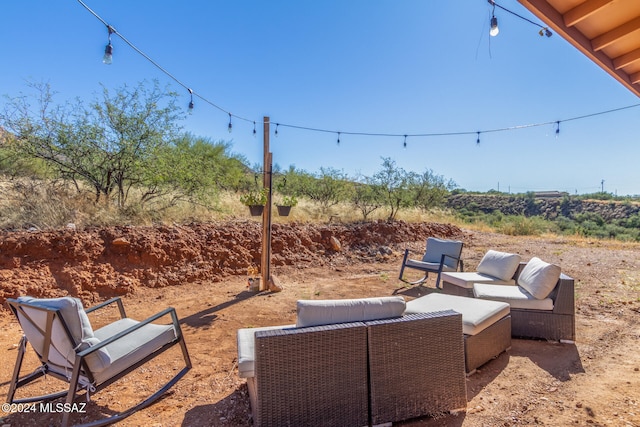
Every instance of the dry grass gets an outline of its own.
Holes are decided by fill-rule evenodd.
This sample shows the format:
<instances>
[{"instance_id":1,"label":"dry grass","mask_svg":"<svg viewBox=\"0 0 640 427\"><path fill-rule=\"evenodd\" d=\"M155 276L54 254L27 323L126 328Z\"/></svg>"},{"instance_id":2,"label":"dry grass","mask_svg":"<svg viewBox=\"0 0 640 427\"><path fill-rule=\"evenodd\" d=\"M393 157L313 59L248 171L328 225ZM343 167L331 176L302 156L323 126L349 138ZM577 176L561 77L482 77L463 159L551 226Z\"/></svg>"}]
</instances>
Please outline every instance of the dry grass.
<instances>
[{"instance_id":1,"label":"dry grass","mask_svg":"<svg viewBox=\"0 0 640 427\"><path fill-rule=\"evenodd\" d=\"M13 229L36 227L44 229L64 227L71 222L77 227L120 225L124 224L141 225L199 222L207 222L240 218L252 218L259 221L261 217L251 217L248 208L240 202L238 193L224 192L213 198L195 203L184 200L173 203L170 195L142 204L138 202L141 194L133 190L129 196L127 206L123 209L118 208L114 202L95 202L95 195L90 188L76 188L68 183L57 181L39 181L26 179L14 180L0 178L0 228ZM341 203L325 209L319 204L304 198L299 198L299 202L287 217L279 216L274 206L272 216L273 223L304 222L355 222L364 220L362 214L349 203ZM443 222L463 225L452 214L441 210L426 212L416 209L405 209L398 213L397 219L409 222ZM388 219L389 209L380 208L368 216L367 221ZM484 229L481 225L470 228Z\"/></svg>"},{"instance_id":2,"label":"dry grass","mask_svg":"<svg viewBox=\"0 0 640 427\"><path fill-rule=\"evenodd\" d=\"M0 178L0 229L27 229L33 227L44 229L61 228L72 222L79 229L91 226L144 225L200 222L249 218L260 222L261 217L251 217L248 208L239 201L240 193L224 192L213 198L196 203L185 201L171 202L170 195L142 205L134 201L140 200L140 194L134 191L129 196L129 203L125 209L120 209L113 203L95 203L95 194L88 188L78 189L70 184L60 181L47 181ZM287 217L279 216L274 206L272 213L272 223L306 222L311 223L354 222L363 221L362 214L349 203L341 203L325 209L319 204L300 197L299 202ZM465 223L448 210L434 209L428 212L415 208L400 210L396 219L408 222L428 222L449 223L468 230L482 232L499 232L505 234L514 234L502 229L497 229L483 222ZM367 221L386 220L389 214L389 209L381 208L368 215ZM587 245L595 239L577 236L561 238L573 245ZM543 233L545 237L549 237L549 233Z\"/></svg>"}]
</instances>

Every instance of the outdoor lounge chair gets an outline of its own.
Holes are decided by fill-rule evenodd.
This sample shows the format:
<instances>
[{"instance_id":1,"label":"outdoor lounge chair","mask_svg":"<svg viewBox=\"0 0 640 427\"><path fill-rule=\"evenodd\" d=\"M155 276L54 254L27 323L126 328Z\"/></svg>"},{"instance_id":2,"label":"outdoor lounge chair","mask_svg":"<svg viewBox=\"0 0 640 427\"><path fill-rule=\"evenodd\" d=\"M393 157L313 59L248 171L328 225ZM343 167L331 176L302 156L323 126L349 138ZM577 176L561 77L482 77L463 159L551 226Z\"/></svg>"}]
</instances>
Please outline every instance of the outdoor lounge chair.
<instances>
[{"instance_id":1,"label":"outdoor lounge chair","mask_svg":"<svg viewBox=\"0 0 640 427\"><path fill-rule=\"evenodd\" d=\"M93 426L112 424L151 404L178 381L192 367L175 309L168 308L140 322L127 317L121 299L114 298L84 311L80 299L69 297L50 299L37 299L28 297L6 300L17 318L24 333L21 340L7 398L7 403L23 403L45 401L67 396L64 407L73 407L75 397L83 388L92 393L101 390L175 345L180 345L186 366L156 392L138 405L110 417L87 423ZM68 389L45 395L15 399L17 389L44 375L52 377L68 383ZM86 314L105 307L116 302L121 319L93 331ZM41 364L34 372L21 377L20 372L28 341L35 351ZM165 316L171 316L172 323L166 325L151 323ZM71 411L64 411L61 426L68 426Z\"/></svg>"},{"instance_id":2,"label":"outdoor lounge chair","mask_svg":"<svg viewBox=\"0 0 640 427\"><path fill-rule=\"evenodd\" d=\"M476 298L507 302L511 305L512 331L512 337L534 338L565 342L575 342L575 289L574 279L562 273L559 266L547 263L534 256L520 269L516 285L510 286L475 283L473 290Z\"/></svg>"},{"instance_id":3,"label":"outdoor lounge chair","mask_svg":"<svg viewBox=\"0 0 640 427\"><path fill-rule=\"evenodd\" d=\"M424 283L427 279L430 272L437 273L436 287L439 288L441 273L449 271L457 271L459 266L463 272L463 262L461 259L461 254L463 245L462 241L445 240L429 237L426 242L426 249L421 259L414 259L409 257L411 250L406 248L399 276L399 279L412 285ZM416 281L410 281L403 279L404 272L405 268L413 268L424 272L424 277Z\"/></svg>"}]
</instances>

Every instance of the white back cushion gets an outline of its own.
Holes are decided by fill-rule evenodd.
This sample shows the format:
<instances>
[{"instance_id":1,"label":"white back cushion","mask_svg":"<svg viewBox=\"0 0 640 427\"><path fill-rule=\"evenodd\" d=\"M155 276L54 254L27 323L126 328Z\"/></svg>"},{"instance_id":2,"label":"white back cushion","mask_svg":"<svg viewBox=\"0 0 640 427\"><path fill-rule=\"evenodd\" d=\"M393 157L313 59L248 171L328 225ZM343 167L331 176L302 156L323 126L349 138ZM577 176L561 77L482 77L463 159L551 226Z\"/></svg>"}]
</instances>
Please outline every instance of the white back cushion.
<instances>
[{"instance_id":1,"label":"white back cushion","mask_svg":"<svg viewBox=\"0 0 640 427\"><path fill-rule=\"evenodd\" d=\"M560 277L561 269L559 266L547 263L535 257L526 264L518 278L517 284L538 299L545 299L555 287Z\"/></svg>"},{"instance_id":2,"label":"white back cushion","mask_svg":"<svg viewBox=\"0 0 640 427\"><path fill-rule=\"evenodd\" d=\"M478 272L492 276L505 281L512 279L520 263L521 259L520 255L496 251L494 250L490 250L484 255L477 268Z\"/></svg>"},{"instance_id":3,"label":"white back cushion","mask_svg":"<svg viewBox=\"0 0 640 427\"><path fill-rule=\"evenodd\" d=\"M405 310L405 302L402 296L394 296L392 297L385 297L354 299L324 300L299 300L297 303L297 327L305 327L341 323L374 320L398 317L402 316Z\"/></svg>"},{"instance_id":4,"label":"white back cushion","mask_svg":"<svg viewBox=\"0 0 640 427\"><path fill-rule=\"evenodd\" d=\"M101 342L95 336L81 301L77 298L69 297L46 299L40 299L29 297L19 297L17 301L48 309L59 310L73 338L78 344L78 350L84 350ZM63 367L73 367L76 352L62 325L58 320L54 320L52 327L52 346L49 350L49 359L54 363ZM44 336L25 319L19 314L20 323L27 338L39 354L43 354ZM91 354L86 360L91 372L100 372L110 365L111 359L105 347ZM46 312L24 306L26 313L40 329L44 330L46 326Z\"/></svg>"},{"instance_id":5,"label":"white back cushion","mask_svg":"<svg viewBox=\"0 0 640 427\"><path fill-rule=\"evenodd\" d=\"M426 250L424 255L422 261L439 264L442 259L442 255L448 255L444 260L444 264L449 267L455 269L458 264L457 258L459 258L461 254L463 243L462 241L457 241L447 240L429 237L426 244Z\"/></svg>"}]
</instances>

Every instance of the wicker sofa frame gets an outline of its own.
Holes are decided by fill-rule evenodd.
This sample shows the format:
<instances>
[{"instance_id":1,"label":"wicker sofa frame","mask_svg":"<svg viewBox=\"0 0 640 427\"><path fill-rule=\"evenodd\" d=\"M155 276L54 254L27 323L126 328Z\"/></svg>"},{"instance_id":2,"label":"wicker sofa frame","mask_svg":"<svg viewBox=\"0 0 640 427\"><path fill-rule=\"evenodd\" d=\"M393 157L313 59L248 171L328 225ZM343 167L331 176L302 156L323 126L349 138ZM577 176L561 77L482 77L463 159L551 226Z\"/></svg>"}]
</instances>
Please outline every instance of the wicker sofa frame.
<instances>
[{"instance_id":1,"label":"wicker sofa frame","mask_svg":"<svg viewBox=\"0 0 640 427\"><path fill-rule=\"evenodd\" d=\"M328 426L364 426L368 424L367 345L367 331L365 323L357 322L303 328L281 329L255 332L255 375L247 379L253 417L254 426L311 426L321 421Z\"/></svg>"},{"instance_id":2,"label":"wicker sofa frame","mask_svg":"<svg viewBox=\"0 0 640 427\"><path fill-rule=\"evenodd\" d=\"M512 337L535 338L557 341L575 341L575 302L574 279L562 273L555 287L549 296L553 301L553 311L516 308L511 308ZM473 289L462 288L446 281L446 276L443 276L443 293L474 298ZM525 262L521 262L513 277L517 281L519 275L526 264Z\"/></svg>"},{"instance_id":3,"label":"wicker sofa frame","mask_svg":"<svg viewBox=\"0 0 640 427\"><path fill-rule=\"evenodd\" d=\"M466 407L467 402L463 336L462 331L462 315L451 310L446 311L405 315L399 319L383 320L366 322L368 328L370 401L371 425L377 425L395 422L428 415L434 415Z\"/></svg>"},{"instance_id":4,"label":"wicker sofa frame","mask_svg":"<svg viewBox=\"0 0 640 427\"><path fill-rule=\"evenodd\" d=\"M386 423L464 408L467 402L461 315L450 310L436 313L414 314L385 320L259 331L255 332L255 361L254 376L247 379L254 424L258 426L340 426L364 426Z\"/></svg>"},{"instance_id":5,"label":"wicker sofa frame","mask_svg":"<svg viewBox=\"0 0 640 427\"><path fill-rule=\"evenodd\" d=\"M556 286L549 296L553 301L554 307L551 311L511 308L512 324L512 336L516 337L531 338L537 338L556 341L575 341L575 302L574 279L562 273L556 285Z\"/></svg>"}]
</instances>

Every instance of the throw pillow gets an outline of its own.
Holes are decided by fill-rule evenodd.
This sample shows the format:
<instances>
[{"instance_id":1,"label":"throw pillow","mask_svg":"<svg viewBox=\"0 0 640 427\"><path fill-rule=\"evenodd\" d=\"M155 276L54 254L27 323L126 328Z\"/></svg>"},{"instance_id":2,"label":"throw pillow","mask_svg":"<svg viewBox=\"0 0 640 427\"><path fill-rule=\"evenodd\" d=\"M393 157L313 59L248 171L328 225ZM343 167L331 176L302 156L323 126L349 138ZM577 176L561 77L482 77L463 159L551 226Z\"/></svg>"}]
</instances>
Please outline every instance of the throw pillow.
<instances>
[{"instance_id":1,"label":"throw pillow","mask_svg":"<svg viewBox=\"0 0 640 427\"><path fill-rule=\"evenodd\" d=\"M511 280L520 263L521 259L520 255L496 251L494 250L488 250L480 262L477 268L478 272L506 281Z\"/></svg>"},{"instance_id":2,"label":"throw pillow","mask_svg":"<svg viewBox=\"0 0 640 427\"><path fill-rule=\"evenodd\" d=\"M537 299L546 299L555 287L560 276L561 270L559 266L547 263L534 256L526 265L523 269L517 281L518 285L523 288Z\"/></svg>"},{"instance_id":3,"label":"throw pillow","mask_svg":"<svg viewBox=\"0 0 640 427\"><path fill-rule=\"evenodd\" d=\"M405 302L402 296L396 296L392 297L387 297L352 299L330 300L299 300L297 303L297 327L304 327L324 325L340 323L357 322L390 318L402 316L405 310Z\"/></svg>"}]
</instances>

